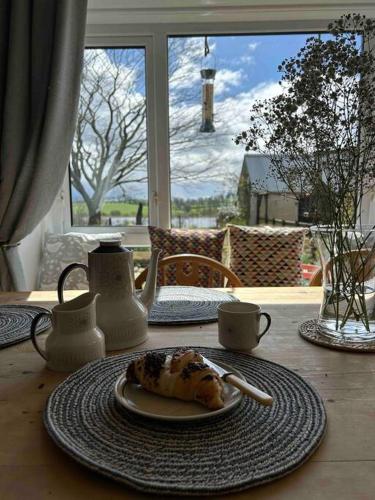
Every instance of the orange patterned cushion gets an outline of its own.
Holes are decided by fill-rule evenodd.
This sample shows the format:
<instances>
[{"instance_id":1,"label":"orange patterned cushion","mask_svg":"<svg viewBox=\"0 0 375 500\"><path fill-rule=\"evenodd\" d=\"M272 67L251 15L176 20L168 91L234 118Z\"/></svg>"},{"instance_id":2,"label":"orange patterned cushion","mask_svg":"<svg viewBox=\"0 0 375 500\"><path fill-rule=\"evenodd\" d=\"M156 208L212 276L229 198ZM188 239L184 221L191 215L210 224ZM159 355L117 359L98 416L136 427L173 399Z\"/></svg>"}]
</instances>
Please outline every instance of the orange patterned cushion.
<instances>
[{"instance_id":1,"label":"orange patterned cushion","mask_svg":"<svg viewBox=\"0 0 375 500\"><path fill-rule=\"evenodd\" d=\"M307 231L303 228L292 228L280 227L276 228L266 227L252 227L229 225L230 243L230 268L241 280L245 286L299 286L302 282L302 275L301 258L304 237Z\"/></svg>"},{"instance_id":2,"label":"orange patterned cushion","mask_svg":"<svg viewBox=\"0 0 375 500\"><path fill-rule=\"evenodd\" d=\"M158 248L162 250L160 258L186 253L201 255L209 257L221 262L222 258L223 244L227 230L197 230L175 229L164 229L152 226L148 227L152 248ZM168 266L166 274L166 285L175 285L176 283L174 266ZM208 287L208 270L205 266L200 269L200 280L199 285L203 287ZM213 286L223 286L223 280L221 276L215 274ZM187 264L187 272L189 266Z\"/></svg>"}]
</instances>

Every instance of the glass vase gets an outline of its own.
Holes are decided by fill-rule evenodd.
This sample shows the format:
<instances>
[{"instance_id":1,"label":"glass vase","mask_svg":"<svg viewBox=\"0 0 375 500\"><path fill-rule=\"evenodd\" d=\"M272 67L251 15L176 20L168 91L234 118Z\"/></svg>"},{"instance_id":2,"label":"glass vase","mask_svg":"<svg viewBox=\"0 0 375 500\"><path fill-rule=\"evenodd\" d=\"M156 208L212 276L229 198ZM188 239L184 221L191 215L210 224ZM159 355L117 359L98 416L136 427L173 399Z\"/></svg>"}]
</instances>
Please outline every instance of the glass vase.
<instances>
[{"instance_id":1,"label":"glass vase","mask_svg":"<svg viewBox=\"0 0 375 500\"><path fill-rule=\"evenodd\" d=\"M340 337L341 341L352 343L375 341L375 227L364 226L350 229L321 226L311 228L320 255L322 270L323 300L320 308L319 319L320 332L324 335L332 337Z\"/></svg>"}]
</instances>

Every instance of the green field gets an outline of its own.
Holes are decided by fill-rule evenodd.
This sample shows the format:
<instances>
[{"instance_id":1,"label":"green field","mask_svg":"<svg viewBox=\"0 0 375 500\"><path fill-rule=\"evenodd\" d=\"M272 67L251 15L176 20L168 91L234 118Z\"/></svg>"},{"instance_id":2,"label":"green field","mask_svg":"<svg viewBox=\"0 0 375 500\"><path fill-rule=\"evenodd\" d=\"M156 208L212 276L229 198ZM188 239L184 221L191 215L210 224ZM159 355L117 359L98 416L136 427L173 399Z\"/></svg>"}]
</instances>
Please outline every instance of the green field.
<instances>
[{"instance_id":1,"label":"green field","mask_svg":"<svg viewBox=\"0 0 375 500\"><path fill-rule=\"evenodd\" d=\"M135 217L138 209L138 204L134 202L123 202L109 201L104 203L102 211L102 216L122 216ZM181 216L199 217L202 216L215 216L219 207L196 205L192 204L189 206L182 208L178 208L172 203L172 213L174 217ZM86 204L83 202L73 202L73 211L76 215L87 216L88 212ZM148 206L144 204L142 213L143 217L148 217Z\"/></svg>"},{"instance_id":2,"label":"green field","mask_svg":"<svg viewBox=\"0 0 375 500\"><path fill-rule=\"evenodd\" d=\"M103 216L136 216L138 208L138 203L124 202L109 201L104 203L103 208L101 212ZM83 202L73 202L73 213L83 215L88 215L87 205ZM148 217L148 206L143 204L143 209L142 213L143 217Z\"/></svg>"}]
</instances>

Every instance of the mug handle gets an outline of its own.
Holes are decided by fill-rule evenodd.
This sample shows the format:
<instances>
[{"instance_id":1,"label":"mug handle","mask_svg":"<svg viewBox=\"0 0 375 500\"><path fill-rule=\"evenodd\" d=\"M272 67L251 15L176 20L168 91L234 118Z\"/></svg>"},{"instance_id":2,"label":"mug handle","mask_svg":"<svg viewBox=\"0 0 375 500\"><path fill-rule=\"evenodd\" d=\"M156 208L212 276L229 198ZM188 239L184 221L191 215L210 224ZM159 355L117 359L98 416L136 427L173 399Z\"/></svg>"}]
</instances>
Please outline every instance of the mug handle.
<instances>
[{"instance_id":1,"label":"mug handle","mask_svg":"<svg viewBox=\"0 0 375 500\"><path fill-rule=\"evenodd\" d=\"M37 323L38 325L39 320L44 316L51 317L51 314L46 312L39 312L33 319L31 325L31 340L35 348L40 355L46 360L47 360L47 356L45 350L40 347L37 342L36 333Z\"/></svg>"},{"instance_id":2,"label":"mug handle","mask_svg":"<svg viewBox=\"0 0 375 500\"><path fill-rule=\"evenodd\" d=\"M86 274L87 278L89 273L88 266L84 264L78 263L75 263L68 265L62 272L59 278L58 283L58 299L60 304L64 303L64 301L63 294L65 281L70 273L72 271L77 268L80 268L84 270Z\"/></svg>"},{"instance_id":3,"label":"mug handle","mask_svg":"<svg viewBox=\"0 0 375 500\"><path fill-rule=\"evenodd\" d=\"M258 336L258 342L262 337L269 329L271 325L271 317L268 313L264 312L262 312L261 311L260 316L264 315L267 320L267 324L263 332L259 333Z\"/></svg>"}]
</instances>

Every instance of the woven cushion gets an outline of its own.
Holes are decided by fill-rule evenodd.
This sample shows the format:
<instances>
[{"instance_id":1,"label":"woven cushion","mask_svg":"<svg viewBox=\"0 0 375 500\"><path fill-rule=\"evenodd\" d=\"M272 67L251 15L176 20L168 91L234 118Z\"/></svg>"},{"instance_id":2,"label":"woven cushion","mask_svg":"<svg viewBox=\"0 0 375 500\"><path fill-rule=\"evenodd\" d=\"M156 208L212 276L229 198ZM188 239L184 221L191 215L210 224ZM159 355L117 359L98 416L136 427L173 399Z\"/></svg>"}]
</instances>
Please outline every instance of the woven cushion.
<instances>
[{"instance_id":1,"label":"woven cushion","mask_svg":"<svg viewBox=\"0 0 375 500\"><path fill-rule=\"evenodd\" d=\"M302 284L302 270L300 258L302 253L303 241L307 230L300 228L292 228L250 227L229 225L230 237L230 269L237 274L245 286L296 286Z\"/></svg>"},{"instance_id":2,"label":"woven cushion","mask_svg":"<svg viewBox=\"0 0 375 500\"><path fill-rule=\"evenodd\" d=\"M68 233L64 234L46 234L42 256L39 283L39 289L44 290L56 290L59 277L62 271L70 264L75 262L87 264L88 258L88 252L94 250L98 245L100 240L122 239L122 233L85 234L87 233ZM65 285L65 289L87 289L88 285L85 273L82 269L75 269L66 280Z\"/></svg>"},{"instance_id":3,"label":"woven cushion","mask_svg":"<svg viewBox=\"0 0 375 500\"><path fill-rule=\"evenodd\" d=\"M152 248L158 248L162 250L160 258L186 253L201 255L209 257L221 262L222 260L223 244L227 229L219 230L196 230L174 229L164 229L152 226L149 226L149 232ZM165 278L165 285L176 285L175 270L175 266L171 265L166 269ZM199 270L199 286L208 287L208 268L203 266ZM215 273L212 286L223 287L223 279L220 273ZM189 263L186 266L186 272L189 273ZM161 284L159 275L159 285Z\"/></svg>"}]
</instances>

